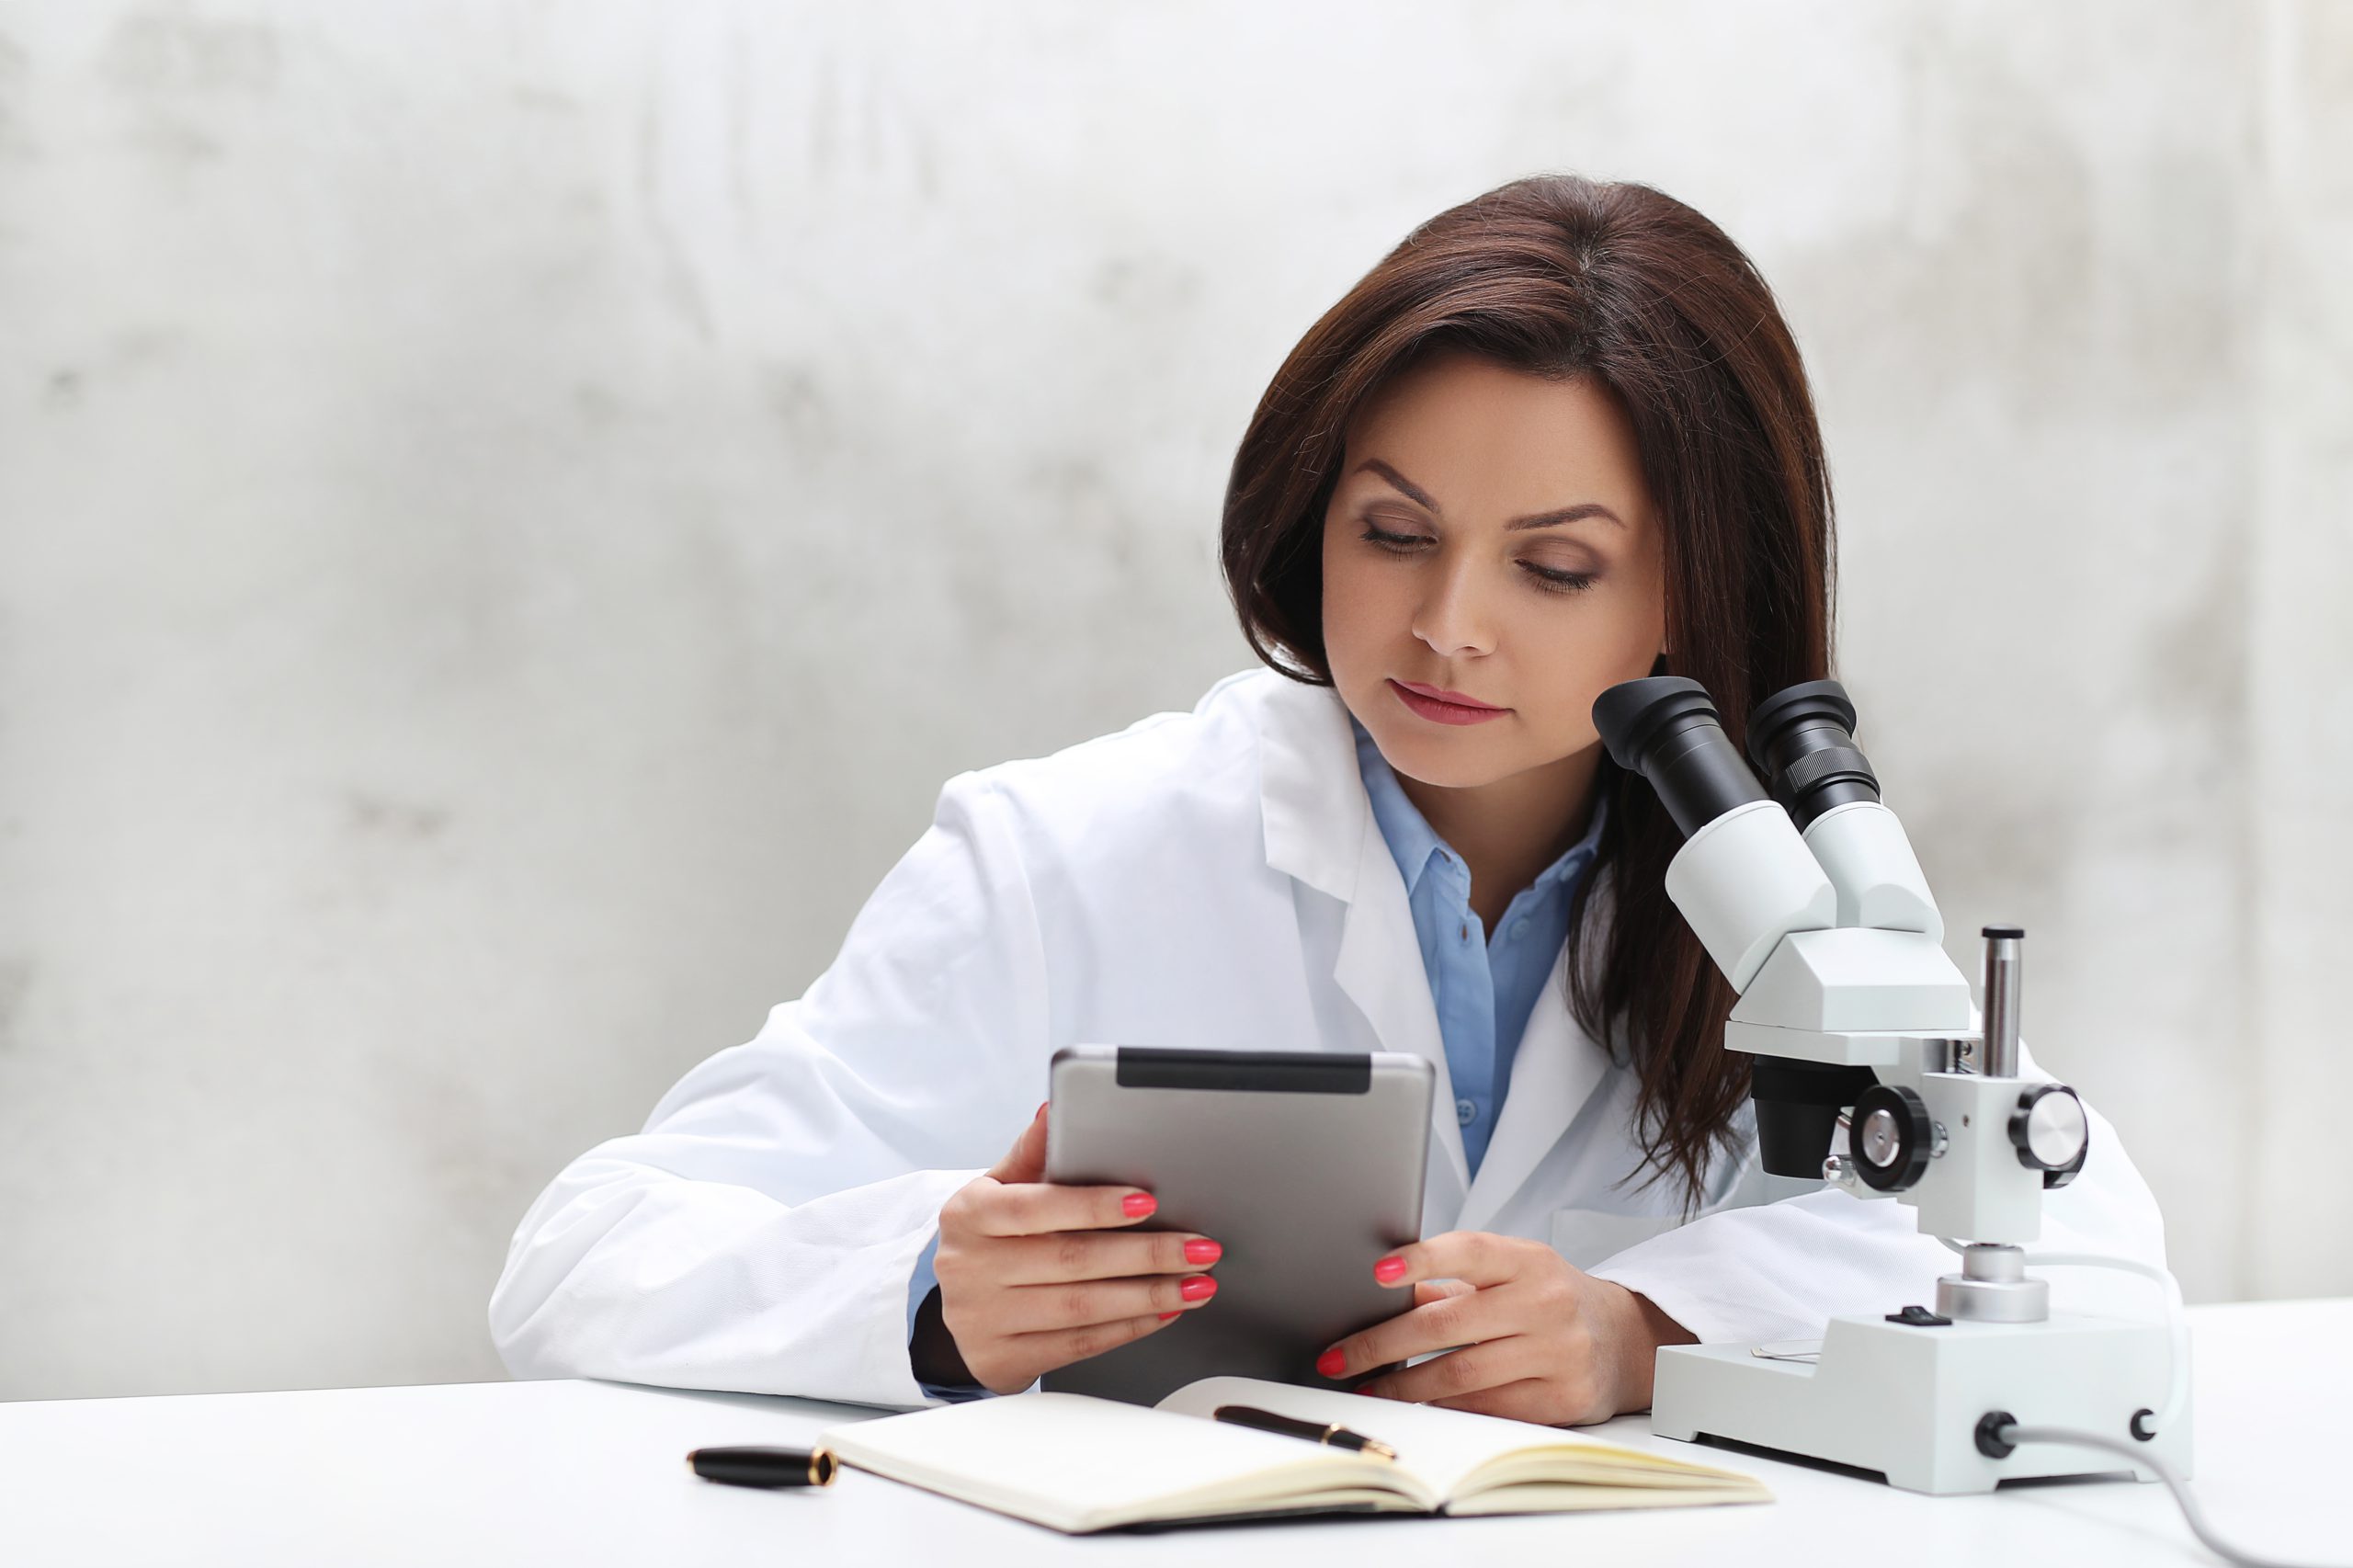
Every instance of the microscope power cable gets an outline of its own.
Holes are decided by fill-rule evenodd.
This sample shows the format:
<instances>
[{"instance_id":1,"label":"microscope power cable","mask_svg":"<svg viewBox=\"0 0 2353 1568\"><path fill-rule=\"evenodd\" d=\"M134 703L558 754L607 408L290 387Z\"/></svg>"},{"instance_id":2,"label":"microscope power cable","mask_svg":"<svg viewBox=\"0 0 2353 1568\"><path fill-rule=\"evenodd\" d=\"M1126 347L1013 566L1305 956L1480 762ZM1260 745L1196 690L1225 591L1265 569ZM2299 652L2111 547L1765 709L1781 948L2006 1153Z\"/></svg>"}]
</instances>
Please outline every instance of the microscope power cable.
<instances>
[{"instance_id":1,"label":"microscope power cable","mask_svg":"<svg viewBox=\"0 0 2353 1568\"><path fill-rule=\"evenodd\" d=\"M2121 1439L2071 1428L2014 1424L1995 1428L2002 1441L2020 1445L2041 1443L2089 1448L2110 1452L2133 1464L2148 1467L2167 1486L2194 1537L2222 1560L2239 1568L2323 1568L2316 1564L2293 1564L2279 1559L2256 1556L2224 1542L2211 1529L2186 1483L2165 1461Z\"/></svg>"},{"instance_id":2,"label":"microscope power cable","mask_svg":"<svg viewBox=\"0 0 2353 1568\"><path fill-rule=\"evenodd\" d=\"M2107 1435L2071 1428L2009 1422L1994 1429L1999 1440L2016 1445L2049 1444L2082 1447L2108 1452L2153 1471L2169 1490L2195 1539L2222 1560L2240 1568L2323 1568L2316 1564L2297 1564L2253 1555L2225 1543L2212 1530L2185 1481L2165 1461L2143 1449ZM2165 1407L2155 1418L2156 1429L2163 1430L2184 1413L2189 1391L2188 1328L2177 1280L2165 1269L2131 1258L2097 1254L2052 1252L2026 1254L2022 1260L2026 1267L2096 1267L2132 1273L2157 1284L2164 1290L2172 1346L2170 1387ZM1950 1251L1961 1252L1961 1245L1938 1237Z\"/></svg>"}]
</instances>

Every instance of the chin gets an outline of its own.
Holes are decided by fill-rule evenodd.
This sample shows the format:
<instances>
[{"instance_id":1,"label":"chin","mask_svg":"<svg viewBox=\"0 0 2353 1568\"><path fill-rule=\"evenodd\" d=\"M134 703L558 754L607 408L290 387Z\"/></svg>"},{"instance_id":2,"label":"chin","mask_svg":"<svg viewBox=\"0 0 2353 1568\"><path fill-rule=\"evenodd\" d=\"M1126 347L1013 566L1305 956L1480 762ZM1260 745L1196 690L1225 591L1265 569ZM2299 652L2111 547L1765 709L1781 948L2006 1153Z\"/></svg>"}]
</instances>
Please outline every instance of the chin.
<instances>
[{"instance_id":1,"label":"chin","mask_svg":"<svg viewBox=\"0 0 2353 1568\"><path fill-rule=\"evenodd\" d=\"M1408 716L1410 730L1402 725L1367 726L1392 770L1432 787L1450 789L1471 788L1491 783L1519 770L1497 756L1497 750L1482 733L1488 725L1445 733ZM1510 722L1499 720L1495 727Z\"/></svg>"}]
</instances>

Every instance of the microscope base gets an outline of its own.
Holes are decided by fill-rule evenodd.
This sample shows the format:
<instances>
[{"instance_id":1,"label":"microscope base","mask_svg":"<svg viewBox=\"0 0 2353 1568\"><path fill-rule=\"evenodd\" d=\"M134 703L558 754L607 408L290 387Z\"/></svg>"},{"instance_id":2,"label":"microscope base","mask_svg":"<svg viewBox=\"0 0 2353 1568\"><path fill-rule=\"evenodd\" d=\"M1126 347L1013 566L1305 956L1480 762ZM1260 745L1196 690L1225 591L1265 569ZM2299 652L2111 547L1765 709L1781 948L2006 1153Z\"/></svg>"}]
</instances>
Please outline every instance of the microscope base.
<instances>
[{"instance_id":1,"label":"microscope base","mask_svg":"<svg viewBox=\"0 0 2353 1568\"><path fill-rule=\"evenodd\" d=\"M1989 1459L1975 1446L1977 1422L1988 1412L2006 1411L2023 1424L2067 1426L2126 1437L2135 1411L2162 1408L2169 1390L2171 1344L2164 1325L2117 1319L2058 1315L2040 1324L2006 1324L1956 1322L1945 1326L1912 1326L1874 1318L1841 1317L1829 1323L1817 1364L1760 1358L1747 1346L1668 1346L1657 1354L1652 1429L1658 1436L1685 1440L1709 1436L1881 1472L1894 1487L1937 1494L1988 1492L2006 1478L2123 1473L2124 1461L2099 1450L2039 1444L2017 1448L2006 1459ZM2187 1409L2171 1430L2158 1432L2146 1447L2186 1476L2192 1468ZM2135 1480L2156 1479L2145 1466L2131 1466Z\"/></svg>"}]
</instances>

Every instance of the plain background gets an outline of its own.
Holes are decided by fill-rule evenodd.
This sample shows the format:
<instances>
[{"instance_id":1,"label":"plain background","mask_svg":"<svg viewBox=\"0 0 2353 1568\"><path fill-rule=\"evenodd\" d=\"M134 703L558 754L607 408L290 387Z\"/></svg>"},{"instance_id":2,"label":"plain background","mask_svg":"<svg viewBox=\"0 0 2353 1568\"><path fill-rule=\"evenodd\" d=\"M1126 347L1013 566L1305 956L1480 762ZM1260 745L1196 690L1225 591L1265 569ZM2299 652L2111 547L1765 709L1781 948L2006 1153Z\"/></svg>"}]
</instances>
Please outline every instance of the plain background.
<instances>
[{"instance_id":1,"label":"plain background","mask_svg":"<svg viewBox=\"0 0 2353 1568\"><path fill-rule=\"evenodd\" d=\"M1247 662L1213 563L1222 483L1245 419L1290 344L1416 221L1510 177L1550 169L1647 180L1699 206L1751 251L1781 295L1814 375L1841 506L1843 670L1971 973L1981 923L2028 926L2027 1038L2113 1119L2160 1196L2193 1299L2353 1292L2353 1192L2334 1165L2353 1074L2337 1020L2353 885L2353 6L2343 3L993 5L0 0L0 1398L497 1377L483 1312L515 1221L566 1159L638 1123L674 1077L805 987L955 771L1054 748L1175 707Z\"/></svg>"}]
</instances>

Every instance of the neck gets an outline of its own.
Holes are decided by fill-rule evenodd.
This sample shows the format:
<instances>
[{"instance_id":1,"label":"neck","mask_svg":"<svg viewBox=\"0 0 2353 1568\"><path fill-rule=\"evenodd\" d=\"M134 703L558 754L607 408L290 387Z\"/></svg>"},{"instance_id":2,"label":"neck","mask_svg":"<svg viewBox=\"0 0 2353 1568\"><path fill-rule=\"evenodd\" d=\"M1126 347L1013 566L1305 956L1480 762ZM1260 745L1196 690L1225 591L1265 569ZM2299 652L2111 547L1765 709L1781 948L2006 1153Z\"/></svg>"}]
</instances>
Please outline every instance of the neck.
<instances>
[{"instance_id":1,"label":"neck","mask_svg":"<svg viewBox=\"0 0 2353 1568\"><path fill-rule=\"evenodd\" d=\"M1438 835L1461 856L1471 877L1472 907L1491 932L1512 899L1585 834L1591 820L1601 748L1597 744L1557 761L1482 785L1456 788L1436 786L1398 774L1399 786Z\"/></svg>"}]
</instances>

